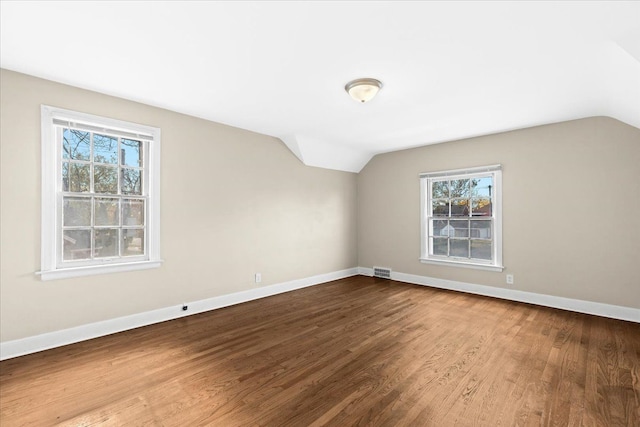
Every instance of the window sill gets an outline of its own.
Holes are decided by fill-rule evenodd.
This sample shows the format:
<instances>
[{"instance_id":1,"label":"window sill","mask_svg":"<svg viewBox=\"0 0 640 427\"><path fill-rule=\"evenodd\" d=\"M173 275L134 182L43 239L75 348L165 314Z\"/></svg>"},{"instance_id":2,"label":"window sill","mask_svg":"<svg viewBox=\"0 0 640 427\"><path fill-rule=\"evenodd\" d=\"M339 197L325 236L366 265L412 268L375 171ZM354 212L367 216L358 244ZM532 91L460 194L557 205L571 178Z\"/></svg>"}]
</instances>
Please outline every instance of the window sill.
<instances>
[{"instance_id":1,"label":"window sill","mask_svg":"<svg viewBox=\"0 0 640 427\"><path fill-rule=\"evenodd\" d=\"M455 267L467 268L481 270L498 272L502 272L504 270L504 266L499 266L483 264L472 263L468 262L450 261L430 259L420 258L420 262L426 264L431 264L444 266Z\"/></svg>"},{"instance_id":2,"label":"window sill","mask_svg":"<svg viewBox=\"0 0 640 427\"><path fill-rule=\"evenodd\" d=\"M83 267L65 268L53 270L36 272L37 275L40 275L42 281L55 280L60 279L102 274L120 272L132 271L149 269L161 267L163 261L159 260L160 261L147 261L106 265L96 265Z\"/></svg>"}]
</instances>

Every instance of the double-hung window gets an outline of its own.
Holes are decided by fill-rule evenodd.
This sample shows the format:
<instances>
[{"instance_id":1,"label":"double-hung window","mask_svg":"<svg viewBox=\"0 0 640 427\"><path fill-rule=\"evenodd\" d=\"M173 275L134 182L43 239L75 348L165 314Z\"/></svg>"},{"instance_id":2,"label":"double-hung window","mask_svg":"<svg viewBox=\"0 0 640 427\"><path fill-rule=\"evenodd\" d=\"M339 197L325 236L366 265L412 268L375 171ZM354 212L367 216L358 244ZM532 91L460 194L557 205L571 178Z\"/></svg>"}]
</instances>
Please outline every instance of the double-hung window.
<instances>
[{"instance_id":1,"label":"double-hung window","mask_svg":"<svg viewBox=\"0 0 640 427\"><path fill-rule=\"evenodd\" d=\"M51 107L42 106L42 268L40 273L43 280L84 275L158 267L160 263L159 240L159 195L160 129Z\"/></svg>"},{"instance_id":2,"label":"double-hung window","mask_svg":"<svg viewBox=\"0 0 640 427\"><path fill-rule=\"evenodd\" d=\"M498 271L502 271L501 206L501 165L468 169L426 173L420 174L421 186L421 204L422 216L421 239L421 262L468 267Z\"/></svg>"}]
</instances>

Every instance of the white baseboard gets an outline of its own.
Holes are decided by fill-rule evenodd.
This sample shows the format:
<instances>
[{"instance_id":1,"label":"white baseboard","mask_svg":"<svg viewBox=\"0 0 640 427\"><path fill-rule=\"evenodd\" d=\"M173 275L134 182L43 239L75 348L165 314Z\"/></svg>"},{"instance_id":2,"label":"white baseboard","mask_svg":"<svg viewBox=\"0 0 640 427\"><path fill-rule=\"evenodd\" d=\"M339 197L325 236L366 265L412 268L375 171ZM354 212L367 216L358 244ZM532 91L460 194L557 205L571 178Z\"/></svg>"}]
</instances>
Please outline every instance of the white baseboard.
<instances>
[{"instance_id":1,"label":"white baseboard","mask_svg":"<svg viewBox=\"0 0 640 427\"><path fill-rule=\"evenodd\" d=\"M182 311L182 304L108 320L16 340L0 343L0 360L8 359L57 347L148 325L225 307L286 292L352 276L358 275L358 267L324 274L258 288L187 303L188 311Z\"/></svg>"},{"instance_id":2,"label":"white baseboard","mask_svg":"<svg viewBox=\"0 0 640 427\"><path fill-rule=\"evenodd\" d=\"M588 314L640 323L640 309L561 297L522 291L448 280L409 274L392 271L390 279L394 280L414 284L481 295L561 309ZM360 275L373 276L373 268L357 267Z\"/></svg>"}]
</instances>

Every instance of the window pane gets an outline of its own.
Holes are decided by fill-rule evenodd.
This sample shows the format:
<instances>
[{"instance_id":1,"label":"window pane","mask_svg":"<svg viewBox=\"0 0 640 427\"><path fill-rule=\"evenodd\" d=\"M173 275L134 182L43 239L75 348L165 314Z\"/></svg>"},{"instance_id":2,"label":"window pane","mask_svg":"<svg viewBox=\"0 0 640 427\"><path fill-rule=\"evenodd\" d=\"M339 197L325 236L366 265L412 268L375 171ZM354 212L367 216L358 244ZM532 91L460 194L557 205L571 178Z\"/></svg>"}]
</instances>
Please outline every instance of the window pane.
<instances>
[{"instance_id":1,"label":"window pane","mask_svg":"<svg viewBox=\"0 0 640 427\"><path fill-rule=\"evenodd\" d=\"M469 240L465 239L451 239L450 242L451 249L450 252L450 256L456 257L469 258Z\"/></svg>"},{"instance_id":2,"label":"window pane","mask_svg":"<svg viewBox=\"0 0 640 427\"><path fill-rule=\"evenodd\" d=\"M465 198L469 197L469 187L470 183L469 179L462 179L458 180L450 180L450 198Z\"/></svg>"},{"instance_id":3,"label":"window pane","mask_svg":"<svg viewBox=\"0 0 640 427\"><path fill-rule=\"evenodd\" d=\"M142 142L123 138L121 141L122 158L122 165L138 167L142 167Z\"/></svg>"},{"instance_id":4,"label":"window pane","mask_svg":"<svg viewBox=\"0 0 640 427\"><path fill-rule=\"evenodd\" d=\"M71 163L68 178L69 182L69 186L68 190L72 192L90 192L90 166L87 164L79 164Z\"/></svg>"},{"instance_id":5,"label":"window pane","mask_svg":"<svg viewBox=\"0 0 640 427\"><path fill-rule=\"evenodd\" d=\"M118 229L96 229L94 237L94 257L112 257L118 255Z\"/></svg>"},{"instance_id":6,"label":"window pane","mask_svg":"<svg viewBox=\"0 0 640 427\"><path fill-rule=\"evenodd\" d=\"M69 191L69 184L70 183L69 176L69 170L70 166L68 162L63 162L62 167L62 191L66 191L65 192Z\"/></svg>"},{"instance_id":7,"label":"window pane","mask_svg":"<svg viewBox=\"0 0 640 427\"><path fill-rule=\"evenodd\" d=\"M472 196L479 198L491 198L493 185L493 180L491 176L486 177L476 178L471 181L472 191Z\"/></svg>"},{"instance_id":8,"label":"window pane","mask_svg":"<svg viewBox=\"0 0 640 427\"><path fill-rule=\"evenodd\" d=\"M486 260L492 260L492 242L488 240L471 240L471 258Z\"/></svg>"},{"instance_id":9,"label":"window pane","mask_svg":"<svg viewBox=\"0 0 640 427\"><path fill-rule=\"evenodd\" d=\"M118 160L117 154L118 152L118 147L117 138L109 136L97 134L93 134L94 152L94 162L114 164L117 164Z\"/></svg>"},{"instance_id":10,"label":"window pane","mask_svg":"<svg viewBox=\"0 0 640 427\"><path fill-rule=\"evenodd\" d=\"M469 220L451 220L449 223L452 229L452 233L450 233L450 237L469 237Z\"/></svg>"},{"instance_id":11,"label":"window pane","mask_svg":"<svg viewBox=\"0 0 640 427\"><path fill-rule=\"evenodd\" d=\"M471 220L471 232L470 237L475 238L492 239L492 231L491 227L492 223L490 220L485 221L477 220Z\"/></svg>"},{"instance_id":12,"label":"window pane","mask_svg":"<svg viewBox=\"0 0 640 427\"><path fill-rule=\"evenodd\" d=\"M123 199L123 225L127 226L144 225L144 200L128 199Z\"/></svg>"},{"instance_id":13,"label":"window pane","mask_svg":"<svg viewBox=\"0 0 640 427\"><path fill-rule=\"evenodd\" d=\"M448 238L433 238L433 255L435 255L448 256Z\"/></svg>"},{"instance_id":14,"label":"window pane","mask_svg":"<svg viewBox=\"0 0 640 427\"><path fill-rule=\"evenodd\" d=\"M472 216L492 216L492 205L490 199L472 199Z\"/></svg>"},{"instance_id":15,"label":"window pane","mask_svg":"<svg viewBox=\"0 0 640 427\"><path fill-rule=\"evenodd\" d=\"M64 197L63 204L63 226L91 226L91 198Z\"/></svg>"},{"instance_id":16,"label":"window pane","mask_svg":"<svg viewBox=\"0 0 640 427\"><path fill-rule=\"evenodd\" d=\"M117 194L117 167L94 165L94 191L97 193L102 193Z\"/></svg>"},{"instance_id":17,"label":"window pane","mask_svg":"<svg viewBox=\"0 0 640 427\"><path fill-rule=\"evenodd\" d=\"M121 231L123 236L122 249L122 256L129 256L144 255L144 230L140 229L125 229Z\"/></svg>"},{"instance_id":18,"label":"window pane","mask_svg":"<svg viewBox=\"0 0 640 427\"><path fill-rule=\"evenodd\" d=\"M469 216L469 199L451 199L451 216Z\"/></svg>"},{"instance_id":19,"label":"window pane","mask_svg":"<svg viewBox=\"0 0 640 427\"><path fill-rule=\"evenodd\" d=\"M91 245L91 230L65 230L63 233L63 260L67 261L70 260L77 260L90 259Z\"/></svg>"},{"instance_id":20,"label":"window pane","mask_svg":"<svg viewBox=\"0 0 640 427\"><path fill-rule=\"evenodd\" d=\"M448 236L449 234L448 221L446 220L432 220L434 219L430 220L431 224L430 228L432 233L432 236Z\"/></svg>"},{"instance_id":21,"label":"window pane","mask_svg":"<svg viewBox=\"0 0 640 427\"><path fill-rule=\"evenodd\" d=\"M432 187L432 198L436 199L437 198L449 198L449 184L448 180L444 181L437 181L433 182Z\"/></svg>"},{"instance_id":22,"label":"window pane","mask_svg":"<svg viewBox=\"0 0 640 427\"><path fill-rule=\"evenodd\" d=\"M432 211L434 216L448 216L449 214L449 205L448 201L444 200L434 200L432 203Z\"/></svg>"},{"instance_id":23,"label":"window pane","mask_svg":"<svg viewBox=\"0 0 640 427\"><path fill-rule=\"evenodd\" d=\"M110 198L96 198L95 201L94 213L96 226L119 226L119 212L118 199Z\"/></svg>"},{"instance_id":24,"label":"window pane","mask_svg":"<svg viewBox=\"0 0 640 427\"><path fill-rule=\"evenodd\" d=\"M78 160L90 160L90 133L82 131L70 129L63 129L63 157Z\"/></svg>"},{"instance_id":25,"label":"window pane","mask_svg":"<svg viewBox=\"0 0 640 427\"><path fill-rule=\"evenodd\" d=\"M126 168L122 168L121 171L122 175L122 179L121 184L122 194L142 195L142 184L141 180L142 178L141 171L133 169Z\"/></svg>"}]
</instances>

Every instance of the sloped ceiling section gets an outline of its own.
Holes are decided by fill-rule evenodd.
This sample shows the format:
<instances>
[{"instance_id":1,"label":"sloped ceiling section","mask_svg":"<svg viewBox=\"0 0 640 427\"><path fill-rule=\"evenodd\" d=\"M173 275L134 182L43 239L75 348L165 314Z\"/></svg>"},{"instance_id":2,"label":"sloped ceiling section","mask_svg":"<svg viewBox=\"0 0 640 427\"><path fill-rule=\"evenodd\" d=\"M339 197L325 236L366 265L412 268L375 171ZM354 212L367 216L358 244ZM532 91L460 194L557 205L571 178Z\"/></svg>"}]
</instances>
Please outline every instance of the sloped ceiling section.
<instances>
[{"instance_id":1,"label":"sloped ceiling section","mask_svg":"<svg viewBox=\"0 0 640 427\"><path fill-rule=\"evenodd\" d=\"M374 154L602 114L640 128L640 2L154 2L0 2L0 7L0 65L4 68L176 111L280 138L304 164L358 173ZM345 83L358 77L375 77L385 85L374 101L358 104L344 92Z\"/></svg>"},{"instance_id":2,"label":"sloped ceiling section","mask_svg":"<svg viewBox=\"0 0 640 427\"><path fill-rule=\"evenodd\" d=\"M335 144L302 135L288 135L280 138L291 151L306 165L330 169L333 169L357 173L367 164L374 154L365 150L352 149L348 144Z\"/></svg>"}]
</instances>

